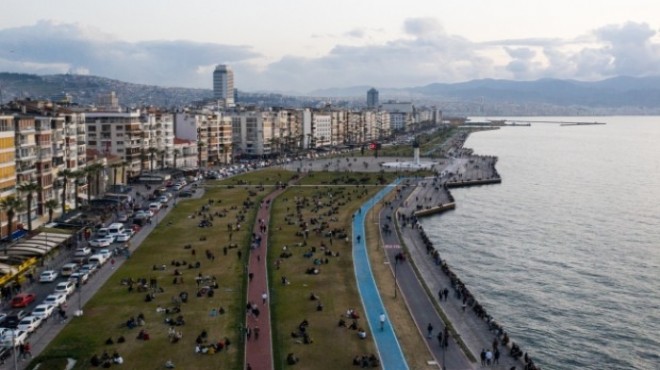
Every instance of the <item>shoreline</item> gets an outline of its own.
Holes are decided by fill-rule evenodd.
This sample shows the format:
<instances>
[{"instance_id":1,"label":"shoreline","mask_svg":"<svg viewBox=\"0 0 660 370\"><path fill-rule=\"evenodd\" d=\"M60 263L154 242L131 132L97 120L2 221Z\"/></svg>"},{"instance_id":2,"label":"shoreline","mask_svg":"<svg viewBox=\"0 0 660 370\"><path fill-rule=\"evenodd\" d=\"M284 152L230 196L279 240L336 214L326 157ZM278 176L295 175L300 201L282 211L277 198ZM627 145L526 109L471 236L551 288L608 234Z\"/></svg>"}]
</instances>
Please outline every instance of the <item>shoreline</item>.
<instances>
[{"instance_id":1,"label":"shoreline","mask_svg":"<svg viewBox=\"0 0 660 370\"><path fill-rule=\"evenodd\" d=\"M485 355L484 349L489 349L492 341L492 354L502 346L501 360L510 359L514 366L522 365L524 369L541 369L534 364L533 359L512 340L498 321L488 313L485 307L480 304L461 280L451 269L447 261L443 259L439 251L429 239L418 220L423 217L442 213L455 209L456 204L449 189L454 188L498 184L502 181L495 168L497 158L492 156L474 156L471 150L463 147L465 140L461 140L455 149L461 154L447 165L445 171L435 177L419 180L417 188L409 196L397 213L397 218L404 243L418 270L420 276L431 292L439 291L439 296L433 299L456 332L455 334L463 340L471 353L479 360ZM472 321L471 325L465 325L467 321ZM451 294L456 299L449 299Z\"/></svg>"}]
</instances>

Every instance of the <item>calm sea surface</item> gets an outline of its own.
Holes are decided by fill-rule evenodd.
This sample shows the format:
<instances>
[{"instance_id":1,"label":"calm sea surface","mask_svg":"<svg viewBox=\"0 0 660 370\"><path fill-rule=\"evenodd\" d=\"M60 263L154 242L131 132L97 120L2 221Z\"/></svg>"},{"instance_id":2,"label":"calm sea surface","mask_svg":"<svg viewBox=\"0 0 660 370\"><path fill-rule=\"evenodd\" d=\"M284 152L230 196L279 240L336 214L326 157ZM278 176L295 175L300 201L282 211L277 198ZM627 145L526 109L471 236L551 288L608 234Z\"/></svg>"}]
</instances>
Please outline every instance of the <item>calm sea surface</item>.
<instances>
[{"instance_id":1,"label":"calm sea surface","mask_svg":"<svg viewBox=\"0 0 660 370\"><path fill-rule=\"evenodd\" d=\"M458 206L455 211L422 220L424 228L448 262L488 311L503 325L513 339L545 369L660 369L660 117L562 117L553 119L608 122L603 126L562 126L551 124L534 124L530 127L511 127L471 135L465 145L479 154L499 156L497 168L503 180L503 184L452 190Z\"/></svg>"}]
</instances>

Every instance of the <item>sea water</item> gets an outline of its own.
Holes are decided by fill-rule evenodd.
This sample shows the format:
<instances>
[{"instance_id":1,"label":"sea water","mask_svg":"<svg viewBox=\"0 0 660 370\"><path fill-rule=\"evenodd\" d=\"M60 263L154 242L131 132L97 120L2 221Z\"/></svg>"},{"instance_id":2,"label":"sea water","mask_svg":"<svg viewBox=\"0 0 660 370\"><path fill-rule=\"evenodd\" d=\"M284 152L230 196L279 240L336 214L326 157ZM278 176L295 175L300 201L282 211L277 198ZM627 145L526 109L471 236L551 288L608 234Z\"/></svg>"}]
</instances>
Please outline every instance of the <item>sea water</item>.
<instances>
[{"instance_id":1,"label":"sea water","mask_svg":"<svg viewBox=\"0 0 660 370\"><path fill-rule=\"evenodd\" d=\"M603 122L607 125L568 126L546 123L532 123L532 127L510 127L472 134L464 145L477 153L499 157L496 167L503 180L501 184L452 190L457 206L455 211L424 219L421 224L449 264L494 318L504 325L509 335L545 369L660 369L660 117L554 117L546 120Z\"/></svg>"}]
</instances>

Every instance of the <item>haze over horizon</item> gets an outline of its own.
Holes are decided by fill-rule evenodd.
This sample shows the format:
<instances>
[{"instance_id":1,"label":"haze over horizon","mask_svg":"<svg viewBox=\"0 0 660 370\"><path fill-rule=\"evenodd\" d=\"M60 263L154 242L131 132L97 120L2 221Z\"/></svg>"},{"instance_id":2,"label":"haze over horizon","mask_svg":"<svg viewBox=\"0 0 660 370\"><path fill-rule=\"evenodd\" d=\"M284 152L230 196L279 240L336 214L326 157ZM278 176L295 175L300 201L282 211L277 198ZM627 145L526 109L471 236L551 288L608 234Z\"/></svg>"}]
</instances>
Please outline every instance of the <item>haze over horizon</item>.
<instances>
[{"instance_id":1,"label":"haze over horizon","mask_svg":"<svg viewBox=\"0 0 660 370\"><path fill-rule=\"evenodd\" d=\"M216 64L227 63L235 70L236 87L246 91L264 90L302 93L320 89L364 85L395 88L417 86L438 82L450 83L486 78L521 80L552 78L592 81L623 75L636 77L660 75L660 42L659 23L653 16L660 13L660 3L642 0L599 2L596 12L592 5L564 0L539 4L516 0L493 2L474 0L445 4L414 0L404 3L389 1L363 1L355 3L344 0L328 3L289 1L278 3L259 1L247 3L201 0L186 4L148 0L133 2L122 0L111 2L66 1L56 8L46 0L25 1L7 0L0 15L0 71L42 74L74 73L96 75L130 82L168 86L211 88L211 74Z\"/></svg>"}]
</instances>

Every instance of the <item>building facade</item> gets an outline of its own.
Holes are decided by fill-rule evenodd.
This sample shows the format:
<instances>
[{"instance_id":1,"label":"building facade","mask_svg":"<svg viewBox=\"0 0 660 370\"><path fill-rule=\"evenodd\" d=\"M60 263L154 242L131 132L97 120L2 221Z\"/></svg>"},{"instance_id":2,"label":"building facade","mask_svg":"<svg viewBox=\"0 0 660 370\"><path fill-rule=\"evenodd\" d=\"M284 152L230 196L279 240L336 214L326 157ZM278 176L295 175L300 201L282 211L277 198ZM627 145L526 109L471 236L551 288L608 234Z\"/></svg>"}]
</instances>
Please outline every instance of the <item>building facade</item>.
<instances>
[{"instance_id":1,"label":"building facade","mask_svg":"<svg viewBox=\"0 0 660 370\"><path fill-rule=\"evenodd\" d=\"M234 87L234 74L231 68L226 65L217 65L213 73L213 85L214 99L222 103L226 107L234 107L234 96L235 92Z\"/></svg>"}]
</instances>

